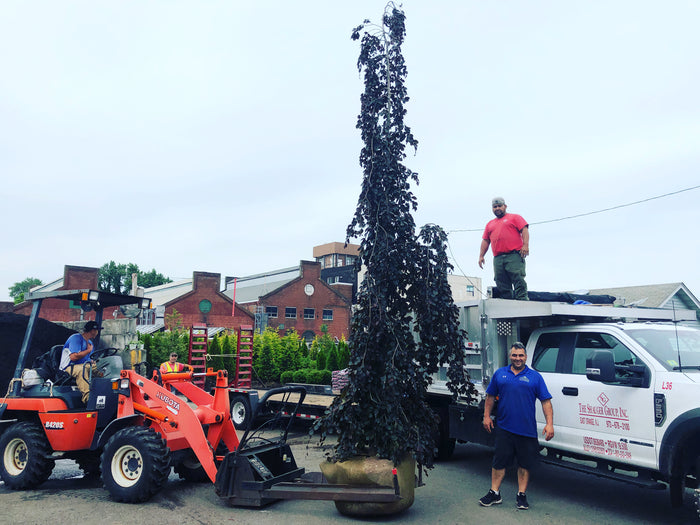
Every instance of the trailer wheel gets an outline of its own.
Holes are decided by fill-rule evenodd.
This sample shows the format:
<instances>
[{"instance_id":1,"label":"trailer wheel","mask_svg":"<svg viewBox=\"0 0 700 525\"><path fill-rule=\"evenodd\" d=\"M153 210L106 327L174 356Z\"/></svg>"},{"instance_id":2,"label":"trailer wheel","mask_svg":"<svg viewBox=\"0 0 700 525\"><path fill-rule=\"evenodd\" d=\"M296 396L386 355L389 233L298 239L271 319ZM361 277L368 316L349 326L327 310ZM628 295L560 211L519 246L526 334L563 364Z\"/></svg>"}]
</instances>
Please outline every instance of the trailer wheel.
<instances>
[{"instance_id":1,"label":"trailer wheel","mask_svg":"<svg viewBox=\"0 0 700 525\"><path fill-rule=\"evenodd\" d=\"M0 451L2 461L0 463L0 476L7 487L13 490L22 490L35 488L47 480L50 476L55 464L54 460L50 458L52 451L43 429L37 424L29 422L19 422L9 427L0 437Z\"/></svg>"},{"instance_id":2,"label":"trailer wheel","mask_svg":"<svg viewBox=\"0 0 700 525\"><path fill-rule=\"evenodd\" d=\"M163 488L168 478L170 471L170 451L161 435L151 428L135 426L125 428L116 432L109 440L105 446L101 460L101 475L103 484L114 500L129 503L146 501Z\"/></svg>"},{"instance_id":3,"label":"trailer wheel","mask_svg":"<svg viewBox=\"0 0 700 525\"><path fill-rule=\"evenodd\" d=\"M252 416L251 412L250 401L245 395L236 394L231 397L231 419L236 429L241 430L246 430L250 424Z\"/></svg>"}]
</instances>

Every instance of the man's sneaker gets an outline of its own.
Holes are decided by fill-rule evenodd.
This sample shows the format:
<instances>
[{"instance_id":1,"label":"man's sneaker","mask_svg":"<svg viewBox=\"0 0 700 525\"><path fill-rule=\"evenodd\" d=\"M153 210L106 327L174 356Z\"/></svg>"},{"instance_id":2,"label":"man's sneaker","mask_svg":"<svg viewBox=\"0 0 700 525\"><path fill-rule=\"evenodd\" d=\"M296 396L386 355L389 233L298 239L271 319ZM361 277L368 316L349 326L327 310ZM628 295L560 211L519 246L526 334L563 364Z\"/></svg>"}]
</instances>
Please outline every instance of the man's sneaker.
<instances>
[{"instance_id":1,"label":"man's sneaker","mask_svg":"<svg viewBox=\"0 0 700 525\"><path fill-rule=\"evenodd\" d=\"M480 505L485 507L489 507L493 505L502 503L502 498L500 494L493 491L494 490L490 490L487 494L479 500Z\"/></svg>"},{"instance_id":2,"label":"man's sneaker","mask_svg":"<svg viewBox=\"0 0 700 525\"><path fill-rule=\"evenodd\" d=\"M527 501L526 494L519 491L516 497L516 505L518 509L525 510L529 509L529 505Z\"/></svg>"}]
</instances>

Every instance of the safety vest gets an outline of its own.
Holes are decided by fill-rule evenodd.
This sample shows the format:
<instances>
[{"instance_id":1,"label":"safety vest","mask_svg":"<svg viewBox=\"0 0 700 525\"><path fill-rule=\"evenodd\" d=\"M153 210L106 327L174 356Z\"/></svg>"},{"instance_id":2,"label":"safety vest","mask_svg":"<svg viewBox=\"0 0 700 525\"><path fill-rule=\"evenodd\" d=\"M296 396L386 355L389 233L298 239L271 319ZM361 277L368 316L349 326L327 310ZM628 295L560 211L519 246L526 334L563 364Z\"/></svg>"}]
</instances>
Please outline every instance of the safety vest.
<instances>
[{"instance_id":1,"label":"safety vest","mask_svg":"<svg viewBox=\"0 0 700 525\"><path fill-rule=\"evenodd\" d=\"M161 373L168 373L179 372L181 371L183 366L181 363L177 362L171 365L171 364L168 360L161 365Z\"/></svg>"}]
</instances>

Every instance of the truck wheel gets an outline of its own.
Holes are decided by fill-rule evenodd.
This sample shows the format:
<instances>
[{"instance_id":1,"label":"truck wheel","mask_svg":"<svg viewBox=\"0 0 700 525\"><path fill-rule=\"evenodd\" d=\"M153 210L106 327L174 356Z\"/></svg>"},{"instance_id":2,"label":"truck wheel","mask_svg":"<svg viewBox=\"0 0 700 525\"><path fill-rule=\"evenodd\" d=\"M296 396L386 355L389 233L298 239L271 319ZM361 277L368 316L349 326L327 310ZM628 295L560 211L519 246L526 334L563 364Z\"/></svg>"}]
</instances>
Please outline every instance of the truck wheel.
<instances>
[{"instance_id":1,"label":"truck wheel","mask_svg":"<svg viewBox=\"0 0 700 525\"><path fill-rule=\"evenodd\" d=\"M685 488L684 477L675 476L670 478L669 483L669 487L670 503L673 508L680 508L683 504L683 497L685 492Z\"/></svg>"},{"instance_id":2,"label":"truck wheel","mask_svg":"<svg viewBox=\"0 0 700 525\"><path fill-rule=\"evenodd\" d=\"M449 437L449 414L446 407L436 411L440 420L438 423L438 434L436 437L437 453L435 459L442 461L449 460L452 456L455 449L456 439Z\"/></svg>"},{"instance_id":3,"label":"truck wheel","mask_svg":"<svg viewBox=\"0 0 700 525\"><path fill-rule=\"evenodd\" d=\"M42 427L37 424L29 422L19 422L8 428L0 437L0 453L2 457L0 464L0 477L8 488L15 490L34 489L49 478L55 464L54 460L50 458L52 451Z\"/></svg>"},{"instance_id":4,"label":"truck wheel","mask_svg":"<svg viewBox=\"0 0 700 525\"><path fill-rule=\"evenodd\" d=\"M250 403L247 397L240 394L231 396L231 419L236 429L241 430L246 430L250 423L252 415L251 412Z\"/></svg>"},{"instance_id":5,"label":"truck wheel","mask_svg":"<svg viewBox=\"0 0 700 525\"><path fill-rule=\"evenodd\" d=\"M108 441L102 454L101 463L101 473L102 481L112 498L116 501L131 503L147 501L163 487L168 478L170 471L170 451L162 437L155 430L145 427L134 426L125 428L116 432Z\"/></svg>"}]
</instances>

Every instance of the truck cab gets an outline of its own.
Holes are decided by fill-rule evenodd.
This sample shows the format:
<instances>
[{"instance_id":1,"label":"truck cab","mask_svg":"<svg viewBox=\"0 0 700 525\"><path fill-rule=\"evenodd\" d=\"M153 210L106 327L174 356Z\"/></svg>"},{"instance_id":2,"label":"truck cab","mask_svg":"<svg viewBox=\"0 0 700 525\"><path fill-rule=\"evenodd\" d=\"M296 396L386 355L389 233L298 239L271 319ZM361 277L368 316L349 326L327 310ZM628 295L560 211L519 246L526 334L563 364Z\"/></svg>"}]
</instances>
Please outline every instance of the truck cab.
<instances>
[{"instance_id":1,"label":"truck cab","mask_svg":"<svg viewBox=\"0 0 700 525\"><path fill-rule=\"evenodd\" d=\"M508 350L514 341L526 343L527 365L542 375L552 396L555 436L549 443L543 439L544 417L538 406L536 413L543 460L548 463L653 488L670 487L672 505L681 505L685 487L697 488L700 474L700 330L691 325L697 325L696 312L562 303L488 299L461 305L460 323L468 333L466 352L467 368L480 396L476 401L460 401L444 406L444 384L439 376L429 390L441 420L440 448L448 457L455 441L493 445L493 436L484 431L482 425L485 390L496 369L508 365ZM700 504L700 493L694 495Z\"/></svg>"}]
</instances>

